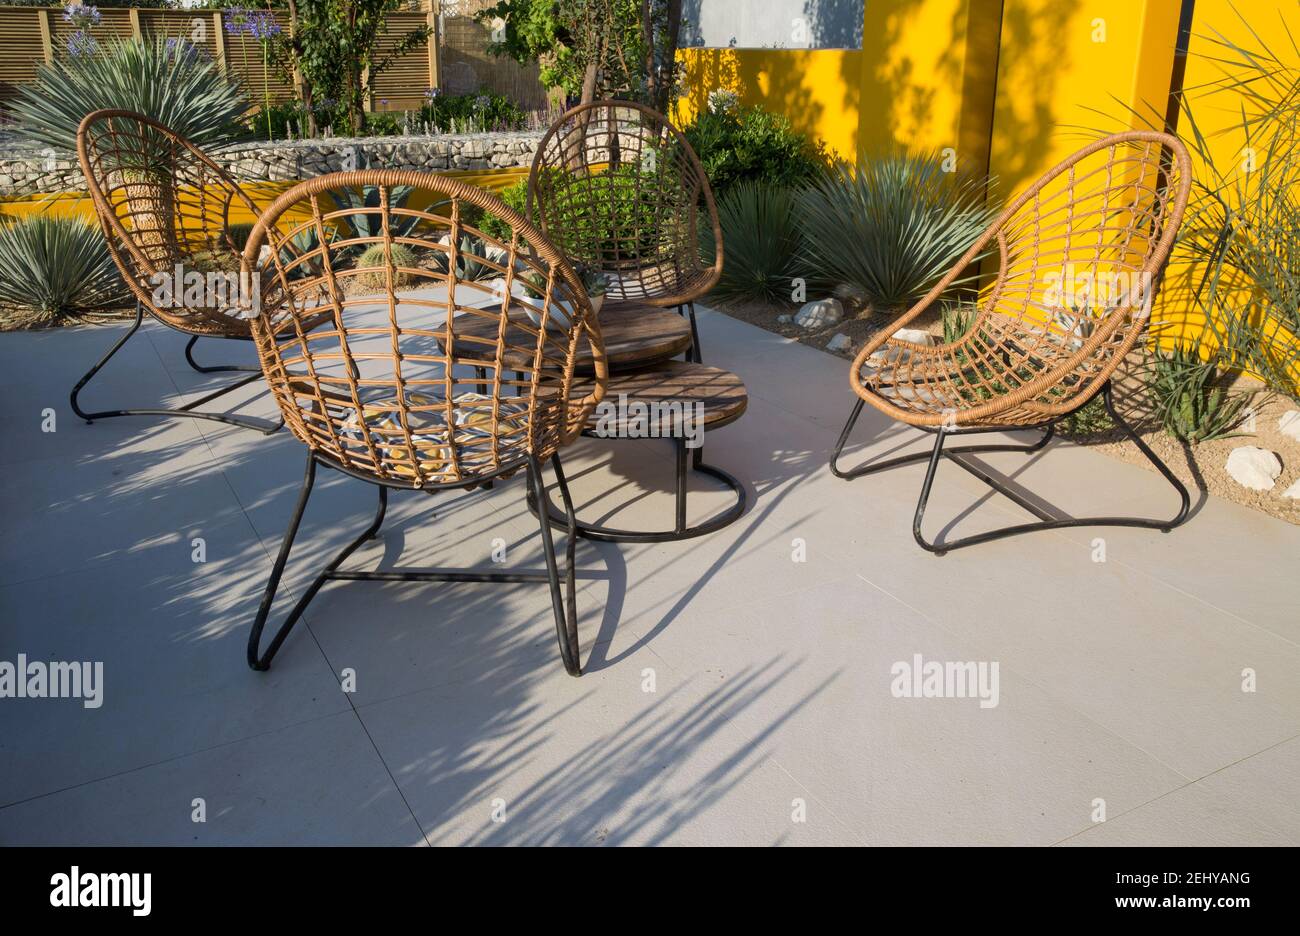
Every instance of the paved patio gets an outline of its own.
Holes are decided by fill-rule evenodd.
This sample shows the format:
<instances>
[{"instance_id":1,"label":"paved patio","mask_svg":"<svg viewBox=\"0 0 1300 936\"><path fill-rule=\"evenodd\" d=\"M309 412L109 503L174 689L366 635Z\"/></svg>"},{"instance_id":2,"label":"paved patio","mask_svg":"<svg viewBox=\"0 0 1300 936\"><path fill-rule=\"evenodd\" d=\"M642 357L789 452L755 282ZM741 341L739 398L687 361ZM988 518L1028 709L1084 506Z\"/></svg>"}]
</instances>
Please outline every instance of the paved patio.
<instances>
[{"instance_id":1,"label":"paved patio","mask_svg":"<svg viewBox=\"0 0 1300 936\"><path fill-rule=\"evenodd\" d=\"M109 343L118 327L0 335L5 524L0 535L0 658L104 662L103 706L88 710L77 700L0 699L0 843L785 844L1300 844L1300 530L1230 503L1201 498L1191 523L1172 533L1088 528L1002 541L936 558L917 549L909 533L921 466L844 483L828 474L826 460L851 403L844 362L706 310L701 320L706 359L739 372L752 392L748 414L707 439L706 458L751 484L751 509L739 522L707 539L652 546L580 545L579 613L587 676L566 677L557 658L547 592L540 586L330 584L265 674L246 669L245 637L301 481L305 449L284 432L272 438L208 423L138 418L84 425L67 410L67 389ZM500 538L512 564L539 565L539 537L518 477L486 494L395 494L383 536L349 562L466 565L486 561ZM1034 458L991 456L986 462L1064 509L1173 513L1174 496L1156 475L1059 441ZM667 523L672 460L666 442L580 443L567 460L580 513L620 525ZM150 325L86 392L90 405L137 405L207 386L183 364L181 335ZM326 471L309 509L285 586L301 588L314 558L336 549L369 521L375 489ZM922 659L998 663L998 705L967 698L894 698L892 665ZM1021 515L955 466L943 465L929 516L957 536ZM926 445L921 434L864 416L852 451L862 458ZM269 400L250 391L244 412L273 416ZM693 517L722 503L702 489ZM57 432L41 432L43 409L57 410ZM355 672L355 692L341 692L338 673ZM1094 562L1095 537L1105 538L1106 562ZM1243 692L1244 669L1256 672L1256 692ZM206 823L192 822L196 798L204 800ZM196 537L207 561L193 563Z\"/></svg>"}]
</instances>

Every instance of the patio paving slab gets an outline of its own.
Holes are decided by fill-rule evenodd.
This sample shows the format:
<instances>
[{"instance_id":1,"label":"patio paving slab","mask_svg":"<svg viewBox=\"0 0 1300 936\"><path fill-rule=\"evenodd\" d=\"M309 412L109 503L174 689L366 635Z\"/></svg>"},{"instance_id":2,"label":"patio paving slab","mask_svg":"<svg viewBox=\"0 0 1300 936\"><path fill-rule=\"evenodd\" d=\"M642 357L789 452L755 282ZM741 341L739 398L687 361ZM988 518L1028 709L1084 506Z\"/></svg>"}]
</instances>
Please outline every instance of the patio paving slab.
<instances>
[{"instance_id":1,"label":"patio paving slab","mask_svg":"<svg viewBox=\"0 0 1300 936\"><path fill-rule=\"evenodd\" d=\"M80 574L74 587L52 578L0 588L1 660L14 662L20 652L30 660L99 661L103 663L102 705L87 709L78 698L0 700L0 804L10 804L350 708L318 647L305 632L298 653L286 655L268 674L252 673L243 662L247 630L271 562L263 556L211 562L186 574L160 573L152 557L143 556L99 565ZM252 536L243 522L245 542ZM235 539L224 534L216 542Z\"/></svg>"},{"instance_id":2,"label":"patio paving slab","mask_svg":"<svg viewBox=\"0 0 1300 936\"><path fill-rule=\"evenodd\" d=\"M1114 817L1060 843L1071 846L1292 846L1300 839L1300 739L1292 739L1234 764L1157 799L1137 809Z\"/></svg>"},{"instance_id":3,"label":"patio paving slab","mask_svg":"<svg viewBox=\"0 0 1300 936\"><path fill-rule=\"evenodd\" d=\"M1233 504L1210 500L1175 533L1084 529L1001 541L935 558L911 542L911 521L923 465L843 482L825 464L851 403L845 362L702 308L705 359L740 373L752 395L747 415L706 438L705 457L747 483L751 507L739 521L707 538L655 545L578 544L579 626L587 675L574 681L560 668L544 586L336 583L321 592L267 674L247 671L243 644L303 476L304 450L295 439L182 420L116 419L86 427L67 410L67 389L125 325L0 335L1 384L19 404L0 415L16 444L3 449L5 525L0 538L0 656L105 662L105 706L88 711L76 700L0 700L0 842L237 842L820 844L1253 841L1298 844L1295 750L1300 729L1300 585L1290 573L1300 530ZM518 476L485 492L393 493L383 535L350 558L349 568L485 564L499 539L511 565L540 566L540 538ZM580 512L611 524L659 528L671 517L671 446L659 440L583 440L564 454ZM1031 458L994 455L988 463L1069 510L1155 510L1169 500L1158 476L1068 443ZM374 488L321 469L270 627L274 626L322 562L366 525L376 505ZM207 383L179 358L185 339L149 322L95 386L95 401L178 401ZM931 660L999 662L1000 705L984 710L972 699L894 699L889 667L918 653ZM963 535L1024 517L954 465L944 465L927 514L927 534ZM845 462L926 449L931 440L866 412L854 434ZM255 385L230 395L227 405L251 416L275 417L273 403ZM704 480L691 492L692 518L723 506L727 497ZM205 341L197 353L212 362L250 349ZM188 821L193 796L208 796L208 826ZM57 410L58 432L40 433L40 409ZM1106 799L1109 823L1092 825L1093 799ZM193 537L205 538L207 562L190 562ZM1092 561L1094 538L1105 538L1107 562ZM1241 691L1244 668L1256 671L1256 692ZM343 669L356 673L355 693L341 691ZM505 800L506 822L491 820L495 798Z\"/></svg>"},{"instance_id":4,"label":"patio paving slab","mask_svg":"<svg viewBox=\"0 0 1300 936\"><path fill-rule=\"evenodd\" d=\"M642 648L613 666L572 680L557 667L505 672L481 666L464 682L361 708L358 713L415 812L431 844L688 845L865 844L760 744L735 728L734 719L742 710L764 708L778 722L785 716L770 709L772 688L788 675L775 666L744 668L723 683L712 673L681 674L666 666L651 648Z\"/></svg>"},{"instance_id":5,"label":"patio paving slab","mask_svg":"<svg viewBox=\"0 0 1300 936\"><path fill-rule=\"evenodd\" d=\"M956 636L857 578L809 588L783 597L710 612L685 611L649 645L675 667L704 672L725 684L747 670L765 668L782 673L763 701L735 714L733 721L870 844L960 844L1047 845L1088 826L1094 798L1104 798L1112 811L1136 807L1185 783L1184 777L1024 677L979 640ZM914 664L917 654L924 660L997 664L997 692L983 704L978 698L896 698L894 667ZM788 713L778 726L772 712Z\"/></svg>"},{"instance_id":6,"label":"patio paving slab","mask_svg":"<svg viewBox=\"0 0 1300 936\"><path fill-rule=\"evenodd\" d=\"M425 845L420 829L355 715L350 712L307 722L121 774L0 810L0 845L126 845L142 843L169 845ZM194 822L196 798L202 798L207 821Z\"/></svg>"}]
</instances>

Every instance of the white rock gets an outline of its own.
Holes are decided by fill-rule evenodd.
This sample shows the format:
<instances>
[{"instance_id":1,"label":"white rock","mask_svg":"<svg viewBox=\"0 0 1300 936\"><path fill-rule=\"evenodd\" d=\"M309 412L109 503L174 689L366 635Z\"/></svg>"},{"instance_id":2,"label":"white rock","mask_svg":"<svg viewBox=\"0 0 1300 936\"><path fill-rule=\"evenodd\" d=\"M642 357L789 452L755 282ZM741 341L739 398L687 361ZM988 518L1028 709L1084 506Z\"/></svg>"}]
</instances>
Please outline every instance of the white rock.
<instances>
[{"instance_id":1,"label":"white rock","mask_svg":"<svg viewBox=\"0 0 1300 936\"><path fill-rule=\"evenodd\" d=\"M844 317L843 306L838 299L831 298L809 302L802 306L794 318L794 323L807 330L814 330L832 326L839 323Z\"/></svg>"},{"instance_id":2,"label":"white rock","mask_svg":"<svg viewBox=\"0 0 1300 936\"><path fill-rule=\"evenodd\" d=\"M1282 492L1281 497L1296 500L1300 500L1300 479L1296 479L1286 490Z\"/></svg>"},{"instance_id":3,"label":"white rock","mask_svg":"<svg viewBox=\"0 0 1300 936\"><path fill-rule=\"evenodd\" d=\"M934 337L929 333L923 330L903 328L898 330L890 336L894 339L911 343L929 346L934 344Z\"/></svg>"},{"instance_id":4,"label":"white rock","mask_svg":"<svg viewBox=\"0 0 1300 936\"><path fill-rule=\"evenodd\" d=\"M1225 467L1229 475L1240 484L1252 490L1267 491L1274 487L1277 478L1281 473L1282 467L1277 455L1266 449L1248 445L1234 448L1228 457Z\"/></svg>"},{"instance_id":5,"label":"white rock","mask_svg":"<svg viewBox=\"0 0 1300 936\"><path fill-rule=\"evenodd\" d=\"M837 333L828 343L826 347L830 352L848 351L852 344L850 337L843 333Z\"/></svg>"},{"instance_id":6,"label":"white rock","mask_svg":"<svg viewBox=\"0 0 1300 936\"><path fill-rule=\"evenodd\" d=\"M878 369L894 362L904 355L912 353L904 349L889 346L885 346L872 353L867 360L867 366L873 369ZM934 344L934 337L924 330L903 328L891 334L891 338L915 344L930 346Z\"/></svg>"},{"instance_id":7,"label":"white rock","mask_svg":"<svg viewBox=\"0 0 1300 936\"><path fill-rule=\"evenodd\" d=\"M776 320L778 324L789 324L792 320L792 316L788 314L783 314L778 316Z\"/></svg>"},{"instance_id":8,"label":"white rock","mask_svg":"<svg viewBox=\"0 0 1300 936\"><path fill-rule=\"evenodd\" d=\"M1300 441L1300 411L1294 409L1282 414L1278 421L1278 427L1282 434L1294 440Z\"/></svg>"}]
</instances>

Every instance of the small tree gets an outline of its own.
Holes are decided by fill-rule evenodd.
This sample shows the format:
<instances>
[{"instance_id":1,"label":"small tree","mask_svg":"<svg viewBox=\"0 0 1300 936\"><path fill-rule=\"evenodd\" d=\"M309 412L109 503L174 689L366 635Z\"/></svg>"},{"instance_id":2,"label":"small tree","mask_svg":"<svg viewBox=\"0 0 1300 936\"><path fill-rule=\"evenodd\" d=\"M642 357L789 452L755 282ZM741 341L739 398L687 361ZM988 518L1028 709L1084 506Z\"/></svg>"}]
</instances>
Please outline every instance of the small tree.
<instances>
[{"instance_id":1,"label":"small tree","mask_svg":"<svg viewBox=\"0 0 1300 936\"><path fill-rule=\"evenodd\" d=\"M397 59L427 42L431 31L426 25L412 30L402 36L391 51L381 57L378 46L388 15L404 7L402 0L289 0L289 15L294 27L289 34L282 34L277 50L277 62L289 74L296 69L301 77L299 93L308 115L309 133L315 134L314 106L327 100L339 102L345 109L349 133L360 134L364 127L364 102L375 79Z\"/></svg>"},{"instance_id":2,"label":"small tree","mask_svg":"<svg viewBox=\"0 0 1300 936\"><path fill-rule=\"evenodd\" d=\"M522 63L539 62L542 83L561 88L568 97L586 103L598 97L622 97L645 102L660 111L666 111L675 94L678 75L676 60L677 38L681 24L681 0L503 0L475 15L480 22L504 21L504 26L487 51Z\"/></svg>"}]
</instances>

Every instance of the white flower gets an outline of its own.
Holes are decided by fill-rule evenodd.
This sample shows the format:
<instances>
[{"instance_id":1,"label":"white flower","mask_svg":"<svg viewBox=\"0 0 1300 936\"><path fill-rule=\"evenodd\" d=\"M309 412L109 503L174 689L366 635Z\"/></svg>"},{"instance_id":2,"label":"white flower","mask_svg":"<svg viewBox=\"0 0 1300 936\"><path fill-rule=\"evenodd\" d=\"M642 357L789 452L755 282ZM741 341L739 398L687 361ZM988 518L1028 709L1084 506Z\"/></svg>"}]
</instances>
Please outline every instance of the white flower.
<instances>
[{"instance_id":1,"label":"white flower","mask_svg":"<svg viewBox=\"0 0 1300 936\"><path fill-rule=\"evenodd\" d=\"M708 94L707 103L709 111L716 114L732 112L739 104L739 95L733 91L722 89L716 89Z\"/></svg>"}]
</instances>

